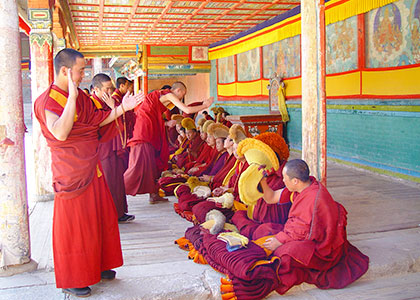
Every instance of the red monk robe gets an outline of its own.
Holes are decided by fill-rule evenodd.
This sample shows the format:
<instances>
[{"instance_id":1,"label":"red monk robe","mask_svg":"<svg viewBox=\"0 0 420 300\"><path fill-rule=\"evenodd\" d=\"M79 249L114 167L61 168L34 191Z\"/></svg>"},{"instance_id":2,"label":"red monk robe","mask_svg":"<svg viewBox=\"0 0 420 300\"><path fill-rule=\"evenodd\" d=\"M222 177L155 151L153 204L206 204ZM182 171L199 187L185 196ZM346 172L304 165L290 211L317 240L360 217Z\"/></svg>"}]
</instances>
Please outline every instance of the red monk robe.
<instances>
[{"instance_id":1,"label":"red monk robe","mask_svg":"<svg viewBox=\"0 0 420 300\"><path fill-rule=\"evenodd\" d=\"M205 142L202 140L199 134L196 134L195 136L190 142L186 150L186 151L178 156L176 163L176 165L180 168L184 167L187 163L195 161L197 159L199 152L200 149Z\"/></svg>"},{"instance_id":2,"label":"red monk robe","mask_svg":"<svg viewBox=\"0 0 420 300\"><path fill-rule=\"evenodd\" d=\"M38 97L34 105L34 112L40 123L42 133L51 149L53 181L55 195L53 225L53 249L56 284L58 288L68 288L85 287L101 281L101 272L117 267L123 264L116 210L108 187L105 181L98 157L99 137L105 139L115 136L113 122L99 129L99 125L110 113L96 109L88 96L79 88L77 96L75 121L66 141L58 141L49 131L46 124L45 109L60 117L67 100L68 94L52 84L49 89Z\"/></svg>"},{"instance_id":3,"label":"red monk robe","mask_svg":"<svg viewBox=\"0 0 420 300\"><path fill-rule=\"evenodd\" d=\"M203 141L202 145L199 150L199 154L195 161L189 162L184 165L186 174L191 168L192 168L196 165L198 165L205 164L207 160L208 161L212 151L213 151L213 148L208 145L207 142Z\"/></svg>"},{"instance_id":4,"label":"red monk robe","mask_svg":"<svg viewBox=\"0 0 420 300\"><path fill-rule=\"evenodd\" d=\"M153 194L158 192L157 180L163 170L167 168L167 164L169 156L169 151L165 131L164 121L162 115L168 108L160 102L160 97L170 92L170 90L157 90L148 94L143 103L135 108L136 120L133 136L129 141L128 146L130 147L129 166L127 170L124 174L124 178L126 193L130 195L149 193Z\"/></svg>"},{"instance_id":5,"label":"red monk robe","mask_svg":"<svg viewBox=\"0 0 420 300\"><path fill-rule=\"evenodd\" d=\"M240 176L247 168L249 166L247 162L236 161L235 166L235 171L231 178L229 179L228 186L229 189L232 189L232 193L234 197L234 207L231 209L221 208L216 205L215 202L209 201L203 201L194 205L192 210L193 214L198 222L202 223L206 221L206 216L209 211L213 209L216 209L220 211L226 216L228 222L233 215L235 210L237 210L245 206L240 202L239 195L238 184Z\"/></svg>"},{"instance_id":6,"label":"red monk robe","mask_svg":"<svg viewBox=\"0 0 420 300\"><path fill-rule=\"evenodd\" d=\"M277 233L275 237L282 245L277 248L272 255L271 261L280 258L279 262L272 265L278 276L278 281L267 282L261 281L261 277L249 275L258 274L259 265L255 266L256 260L251 264L248 259L252 253L249 247L237 251L243 251L242 255L231 255L221 248L218 241L206 242L205 235L201 247L207 249L201 251L211 266L221 265L215 269L224 269L225 273L229 275L232 280L234 292L237 299L261 299L274 289L281 294L286 293L291 287L305 282L313 284L322 289L333 288L342 288L360 278L368 269L369 258L348 242L346 233L347 213L343 206L335 201L324 186L311 177L311 184L295 197L283 230ZM238 270L242 270L244 275L238 274ZM218 252L213 251L216 246Z\"/></svg>"},{"instance_id":7,"label":"red monk robe","mask_svg":"<svg viewBox=\"0 0 420 300\"><path fill-rule=\"evenodd\" d=\"M282 262L278 271L280 284L276 289L281 295L293 286L305 282L313 284L322 289L333 288L342 288L353 282L364 274L368 270L369 258L348 242L346 230L347 220L347 213L344 207L339 203L335 202L324 186L311 177L312 184L302 191L294 200L283 230L276 234L276 239L283 244L275 250L274 255L280 257Z\"/></svg>"},{"instance_id":8,"label":"red monk robe","mask_svg":"<svg viewBox=\"0 0 420 300\"><path fill-rule=\"evenodd\" d=\"M126 169L126 164L128 161L128 152L123 144L126 134L123 124L119 124L119 134L109 141L99 145L99 158L104 171L104 175L112 196L117 212L118 218L122 217L127 211L127 202L124 183L124 179L123 175ZM103 100L98 98L94 92L91 97L96 107L105 111L111 111L111 109ZM115 100L115 106L118 107L122 103Z\"/></svg>"},{"instance_id":9,"label":"red monk robe","mask_svg":"<svg viewBox=\"0 0 420 300\"><path fill-rule=\"evenodd\" d=\"M178 133L175 126L171 127L166 127L166 135L168 143L169 149L169 153L171 154L175 152L178 148L179 146L179 142L177 141ZM174 114L179 114L179 110L176 106L171 110L167 110L164 114L164 120L167 121L171 120L171 116Z\"/></svg>"},{"instance_id":10,"label":"red monk robe","mask_svg":"<svg viewBox=\"0 0 420 300\"><path fill-rule=\"evenodd\" d=\"M178 201L178 206L175 208L177 213L181 214L186 211L192 211L193 207L198 203L207 200L204 198L198 197L194 194L192 194L190 189L188 185L184 185L179 187L177 191ZM222 154L226 157L220 156L219 160L223 160L222 167L216 174L219 178L225 178L227 174L232 168L236 159L232 153L228 158L227 155L227 150ZM215 187L209 186L214 189L219 186L213 186ZM218 180L217 182L221 184Z\"/></svg>"},{"instance_id":11,"label":"red monk robe","mask_svg":"<svg viewBox=\"0 0 420 300\"><path fill-rule=\"evenodd\" d=\"M127 135L127 139L133 138L132 137L136 119L136 117L133 111L131 110L125 112L125 118ZM115 101L115 105L118 106L122 103L122 98L123 100L124 94L123 96L119 90L120 89L116 89L112 95L112 97ZM127 163L128 161L128 154L127 156Z\"/></svg>"}]
</instances>

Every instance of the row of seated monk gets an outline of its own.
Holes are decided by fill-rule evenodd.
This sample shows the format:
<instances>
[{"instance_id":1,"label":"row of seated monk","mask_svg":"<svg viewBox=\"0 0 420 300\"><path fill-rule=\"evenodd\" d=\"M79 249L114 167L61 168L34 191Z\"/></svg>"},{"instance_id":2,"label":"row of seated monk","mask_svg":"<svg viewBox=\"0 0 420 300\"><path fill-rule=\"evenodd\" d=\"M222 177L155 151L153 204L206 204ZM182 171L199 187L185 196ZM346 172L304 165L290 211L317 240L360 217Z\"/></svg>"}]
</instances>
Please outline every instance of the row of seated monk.
<instances>
[{"instance_id":1,"label":"row of seated monk","mask_svg":"<svg viewBox=\"0 0 420 300\"><path fill-rule=\"evenodd\" d=\"M362 276L368 270L369 258L348 242L346 233L347 213L344 207L333 199L325 187L309 174L309 168L305 161L298 159L288 161L289 149L284 139L276 133L267 132L249 139L243 127L237 124L229 126L202 117L195 123L193 118L174 113L170 118L176 121L177 138L170 142L170 158L167 171L163 171L159 180L160 196L176 195L177 201L173 207L177 214L191 222L191 227L187 228L184 236L176 241L180 248L188 251L188 257L198 263L207 264L226 276L221 279L221 293L223 299L262 299L274 291L284 295L291 287L305 282L313 284L322 289L333 288L343 288Z\"/></svg>"}]
</instances>

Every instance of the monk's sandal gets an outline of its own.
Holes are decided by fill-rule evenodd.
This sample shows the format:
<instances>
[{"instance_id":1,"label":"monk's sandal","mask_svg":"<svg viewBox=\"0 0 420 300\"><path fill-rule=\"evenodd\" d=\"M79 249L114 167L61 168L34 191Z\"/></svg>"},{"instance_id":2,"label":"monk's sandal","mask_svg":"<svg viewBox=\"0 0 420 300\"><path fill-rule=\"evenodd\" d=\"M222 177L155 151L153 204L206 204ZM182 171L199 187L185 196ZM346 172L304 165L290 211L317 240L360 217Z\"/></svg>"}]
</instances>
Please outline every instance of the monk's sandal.
<instances>
[{"instance_id":1,"label":"monk's sandal","mask_svg":"<svg viewBox=\"0 0 420 300\"><path fill-rule=\"evenodd\" d=\"M72 295L78 297L89 297L91 294L91 290L89 287L85 287L83 288L70 288L62 289L62 291L63 293Z\"/></svg>"}]
</instances>

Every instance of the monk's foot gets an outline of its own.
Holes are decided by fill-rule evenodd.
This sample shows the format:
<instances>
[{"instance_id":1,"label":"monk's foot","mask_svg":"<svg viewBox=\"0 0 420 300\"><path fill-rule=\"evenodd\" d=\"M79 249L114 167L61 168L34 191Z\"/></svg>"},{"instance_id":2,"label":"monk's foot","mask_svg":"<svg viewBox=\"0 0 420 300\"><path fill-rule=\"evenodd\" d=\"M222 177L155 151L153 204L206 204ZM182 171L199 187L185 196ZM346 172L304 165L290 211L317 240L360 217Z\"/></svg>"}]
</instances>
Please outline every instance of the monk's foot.
<instances>
[{"instance_id":1,"label":"monk's foot","mask_svg":"<svg viewBox=\"0 0 420 300\"><path fill-rule=\"evenodd\" d=\"M89 297L91 294L91 290L89 287L85 287L83 288L70 288L62 289L62 291L63 293L71 295L77 297Z\"/></svg>"},{"instance_id":2,"label":"monk's foot","mask_svg":"<svg viewBox=\"0 0 420 300\"><path fill-rule=\"evenodd\" d=\"M104 281L110 281L114 279L115 279L116 275L116 271L112 270L106 270L101 272L101 280Z\"/></svg>"},{"instance_id":3,"label":"monk's foot","mask_svg":"<svg viewBox=\"0 0 420 300\"><path fill-rule=\"evenodd\" d=\"M151 204L155 204L159 202L167 202L170 201L166 198L164 198L160 196L157 194L150 194L150 196L149 203Z\"/></svg>"}]
</instances>

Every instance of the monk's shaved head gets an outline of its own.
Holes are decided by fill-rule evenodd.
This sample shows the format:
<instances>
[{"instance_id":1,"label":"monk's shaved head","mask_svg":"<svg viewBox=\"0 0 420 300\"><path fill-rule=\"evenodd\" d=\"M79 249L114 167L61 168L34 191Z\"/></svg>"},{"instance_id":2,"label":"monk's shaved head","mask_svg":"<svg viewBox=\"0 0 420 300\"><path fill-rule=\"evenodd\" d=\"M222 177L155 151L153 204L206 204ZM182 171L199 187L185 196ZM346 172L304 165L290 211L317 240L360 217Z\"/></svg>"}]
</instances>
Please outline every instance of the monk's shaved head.
<instances>
[{"instance_id":1,"label":"monk's shaved head","mask_svg":"<svg viewBox=\"0 0 420 300\"><path fill-rule=\"evenodd\" d=\"M173 83L172 88L171 86L171 90L180 89L184 91L186 91L186 87L184 83L178 81L178 82Z\"/></svg>"},{"instance_id":2,"label":"monk's shaved head","mask_svg":"<svg viewBox=\"0 0 420 300\"><path fill-rule=\"evenodd\" d=\"M65 48L58 52L54 59L54 63L55 73L58 74L61 68L61 67L72 68L76 63L77 58L84 58L83 54L73 49L69 48Z\"/></svg>"},{"instance_id":3,"label":"monk's shaved head","mask_svg":"<svg viewBox=\"0 0 420 300\"><path fill-rule=\"evenodd\" d=\"M120 78L117 78L116 84L116 88L120 88L120 86L126 84L129 80L127 78L123 77L118 77Z\"/></svg>"},{"instance_id":4,"label":"monk's shaved head","mask_svg":"<svg viewBox=\"0 0 420 300\"><path fill-rule=\"evenodd\" d=\"M299 159L295 159L287 162L284 168L287 175L290 179L294 179L294 178L298 179L303 182L308 182L310 178L309 177L309 168L307 164L304 160Z\"/></svg>"},{"instance_id":5,"label":"monk's shaved head","mask_svg":"<svg viewBox=\"0 0 420 300\"><path fill-rule=\"evenodd\" d=\"M111 78L107 75L103 73L98 73L93 77L92 82L93 87L101 88L103 84L103 83L111 81Z\"/></svg>"}]
</instances>

